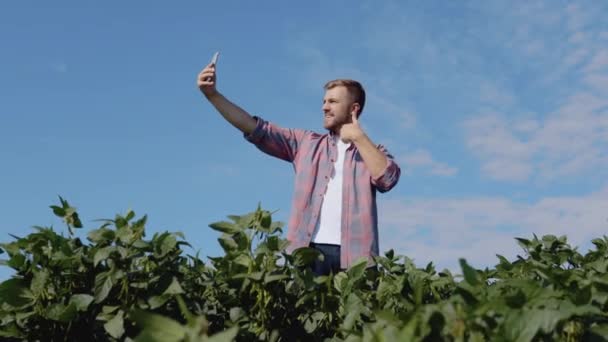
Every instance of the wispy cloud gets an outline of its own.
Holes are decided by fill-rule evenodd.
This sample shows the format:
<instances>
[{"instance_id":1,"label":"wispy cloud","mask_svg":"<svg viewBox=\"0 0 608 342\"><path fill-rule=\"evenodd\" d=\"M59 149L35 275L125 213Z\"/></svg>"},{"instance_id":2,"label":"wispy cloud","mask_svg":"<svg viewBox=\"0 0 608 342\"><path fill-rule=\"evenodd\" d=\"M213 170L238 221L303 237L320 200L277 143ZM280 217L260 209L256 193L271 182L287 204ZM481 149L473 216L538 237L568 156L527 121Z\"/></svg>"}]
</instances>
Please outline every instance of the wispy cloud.
<instances>
[{"instance_id":1,"label":"wispy cloud","mask_svg":"<svg viewBox=\"0 0 608 342\"><path fill-rule=\"evenodd\" d=\"M608 199L608 185L600 191L582 196L547 197L532 203L519 203L503 197L479 197L448 199L425 199L415 198L382 200L380 209L381 250L395 249L398 253L412 257L420 264L434 261L442 267L455 268L458 258L465 257L479 267L496 265L496 253L512 258L521 252L514 239L516 237L531 238L533 233L539 236L547 234L559 235L567 235L571 244L578 246L589 246L590 240L604 235L608 226L608 216L604 209Z\"/></svg>"},{"instance_id":2,"label":"wispy cloud","mask_svg":"<svg viewBox=\"0 0 608 342\"><path fill-rule=\"evenodd\" d=\"M586 93L579 93L568 97L563 105L543 119L536 120L526 119L510 119L505 115L495 112L482 114L468 120L464 123L467 139L467 146L482 160L482 170L489 176L497 180L524 181L534 176L553 181L557 177L574 175L592 170L598 167L607 167L608 129L605 107L608 106L608 100ZM594 78L591 82L606 83L604 78Z\"/></svg>"},{"instance_id":3,"label":"wispy cloud","mask_svg":"<svg viewBox=\"0 0 608 342\"><path fill-rule=\"evenodd\" d=\"M359 69L328 57L327 53L320 48L312 37L302 35L294 39L298 42L296 44L292 41L285 46L302 67L297 68L297 72L300 78L302 78L306 86L310 89L318 90L325 82L331 79L338 78L367 79L366 75Z\"/></svg>"},{"instance_id":4,"label":"wispy cloud","mask_svg":"<svg viewBox=\"0 0 608 342\"><path fill-rule=\"evenodd\" d=\"M368 91L366 103L367 101L370 106L374 106L377 111L391 115L395 121L395 125L403 129L413 129L416 125L417 119L414 113L403 106L397 104L387 97L379 96L375 91Z\"/></svg>"},{"instance_id":5,"label":"wispy cloud","mask_svg":"<svg viewBox=\"0 0 608 342\"><path fill-rule=\"evenodd\" d=\"M433 157L429 151L421 149L416 150L397 157L397 159L402 167L404 174L410 174L418 172L427 173L437 176L454 176L458 171L458 169L437 161Z\"/></svg>"},{"instance_id":6,"label":"wispy cloud","mask_svg":"<svg viewBox=\"0 0 608 342\"><path fill-rule=\"evenodd\" d=\"M465 121L464 125L467 147L480 159L482 170L490 178L509 181L525 181L536 178L551 181L564 176L580 175L600 167L608 167L608 130L606 123L608 112L608 51L601 39L603 32L593 25L599 16L591 9L572 4L564 8L549 6L542 2L535 2L512 13L504 12L519 28L517 33L511 40L511 46L520 48L519 56L526 67L542 81L524 88L539 92L535 98L515 88L514 93L529 100L506 106L504 99L489 97L490 103L482 103L476 114ZM546 105L529 119L540 96ZM540 40L549 44L536 52L529 48L530 44L536 46ZM546 60L548 65L534 63L538 58ZM562 36L569 37L563 41L554 39ZM540 20L535 16L541 12Z\"/></svg>"}]
</instances>

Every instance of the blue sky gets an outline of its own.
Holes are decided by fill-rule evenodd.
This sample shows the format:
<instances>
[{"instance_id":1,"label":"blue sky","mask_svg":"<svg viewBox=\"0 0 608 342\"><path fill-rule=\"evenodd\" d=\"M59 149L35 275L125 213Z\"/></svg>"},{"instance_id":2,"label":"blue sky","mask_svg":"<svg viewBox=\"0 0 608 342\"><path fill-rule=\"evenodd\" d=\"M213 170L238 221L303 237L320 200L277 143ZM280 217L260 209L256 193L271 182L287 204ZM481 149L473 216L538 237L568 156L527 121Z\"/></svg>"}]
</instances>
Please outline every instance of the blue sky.
<instances>
[{"instance_id":1,"label":"blue sky","mask_svg":"<svg viewBox=\"0 0 608 342\"><path fill-rule=\"evenodd\" d=\"M520 252L513 238L545 234L568 235L570 241L584 250L591 239L604 235L608 226L608 30L608 3L597 1L534 1L384 2L336 0L324 2L236 1L220 2L184 1L168 7L165 2L63 1L53 3L7 2L0 5L0 161L0 241L11 241L8 233L26 235L33 225L49 225L65 230L48 208L61 195L78 208L86 229L97 228L95 220L133 209L138 215L149 214L148 232L182 231L203 256L221 253L209 223L253 210L260 201L265 209L278 210L274 219L286 221L290 210L294 169L288 164L260 153L218 115L199 93L195 77L215 51L220 51L218 90L251 113L285 126L322 131L322 85L329 79L346 77L361 80L369 96L361 122L372 141L386 145L399 161L403 172L397 188L379 198L381 251L392 248L422 265L432 260L440 267L454 268L460 256L479 267L496 264L496 252L512 258ZM0 279L8 277L8 269L0 268Z\"/></svg>"}]
</instances>

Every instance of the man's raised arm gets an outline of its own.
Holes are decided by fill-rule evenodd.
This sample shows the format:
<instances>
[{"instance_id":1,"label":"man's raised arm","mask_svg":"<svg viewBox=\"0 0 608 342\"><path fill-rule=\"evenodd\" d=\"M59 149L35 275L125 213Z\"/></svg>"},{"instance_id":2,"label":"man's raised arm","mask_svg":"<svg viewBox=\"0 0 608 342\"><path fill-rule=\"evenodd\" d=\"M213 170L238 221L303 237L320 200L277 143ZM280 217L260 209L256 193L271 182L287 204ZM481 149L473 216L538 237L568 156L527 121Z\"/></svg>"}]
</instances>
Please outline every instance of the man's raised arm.
<instances>
[{"instance_id":1,"label":"man's raised arm","mask_svg":"<svg viewBox=\"0 0 608 342\"><path fill-rule=\"evenodd\" d=\"M249 113L230 101L216 90L216 77L215 64L210 62L198 75L197 84L202 93L204 94L207 99L226 120L245 134L251 134L254 130L256 128L257 122Z\"/></svg>"}]
</instances>

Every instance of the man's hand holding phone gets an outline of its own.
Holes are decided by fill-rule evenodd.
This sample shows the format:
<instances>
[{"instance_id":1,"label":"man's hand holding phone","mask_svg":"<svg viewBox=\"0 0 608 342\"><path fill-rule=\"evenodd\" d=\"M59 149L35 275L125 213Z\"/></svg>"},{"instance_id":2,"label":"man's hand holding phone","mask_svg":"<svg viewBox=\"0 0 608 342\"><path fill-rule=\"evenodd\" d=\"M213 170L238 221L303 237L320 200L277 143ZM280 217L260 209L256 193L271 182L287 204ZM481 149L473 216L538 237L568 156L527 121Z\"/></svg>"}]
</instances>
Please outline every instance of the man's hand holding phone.
<instances>
[{"instance_id":1,"label":"man's hand holding phone","mask_svg":"<svg viewBox=\"0 0 608 342\"><path fill-rule=\"evenodd\" d=\"M216 84L216 66L218 61L219 53L220 52L216 52L213 56L210 63L199 73L197 81L198 86L205 96L209 97L217 93Z\"/></svg>"}]
</instances>

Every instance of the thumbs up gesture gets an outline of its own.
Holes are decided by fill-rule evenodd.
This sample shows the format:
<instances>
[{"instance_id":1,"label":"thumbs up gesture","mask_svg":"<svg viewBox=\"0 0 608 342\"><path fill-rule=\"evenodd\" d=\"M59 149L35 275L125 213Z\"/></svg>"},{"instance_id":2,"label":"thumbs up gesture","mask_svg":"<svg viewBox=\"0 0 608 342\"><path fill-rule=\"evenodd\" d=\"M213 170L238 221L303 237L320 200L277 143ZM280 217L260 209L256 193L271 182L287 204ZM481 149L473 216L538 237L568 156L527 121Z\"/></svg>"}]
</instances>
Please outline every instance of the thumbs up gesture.
<instances>
[{"instance_id":1,"label":"thumbs up gesture","mask_svg":"<svg viewBox=\"0 0 608 342\"><path fill-rule=\"evenodd\" d=\"M351 112L351 118L350 122L342 125L339 132L341 140L347 143L354 142L365 134L358 121L356 112Z\"/></svg>"}]
</instances>

